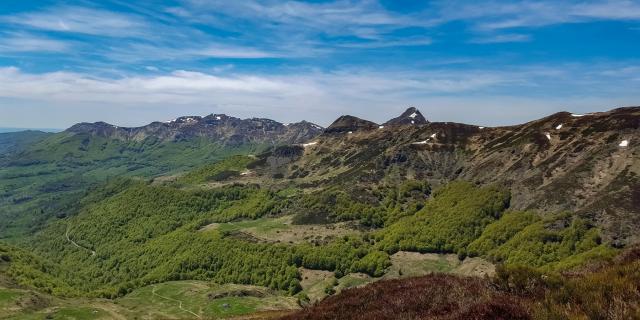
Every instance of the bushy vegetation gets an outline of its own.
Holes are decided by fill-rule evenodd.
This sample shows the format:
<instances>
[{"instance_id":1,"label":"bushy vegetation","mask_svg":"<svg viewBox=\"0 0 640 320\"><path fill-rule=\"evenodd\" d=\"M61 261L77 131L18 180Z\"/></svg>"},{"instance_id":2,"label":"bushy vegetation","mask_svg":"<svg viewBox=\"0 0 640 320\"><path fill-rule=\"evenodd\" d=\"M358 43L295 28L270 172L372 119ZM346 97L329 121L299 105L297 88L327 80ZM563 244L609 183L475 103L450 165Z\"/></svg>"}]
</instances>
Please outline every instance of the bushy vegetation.
<instances>
[{"instance_id":1,"label":"bushy vegetation","mask_svg":"<svg viewBox=\"0 0 640 320\"><path fill-rule=\"evenodd\" d=\"M378 282L365 287L348 289L313 306L285 317L284 319L510 319L640 319L640 249L629 249L617 258L605 260L572 273L545 272L535 268L520 266L499 266L493 279L468 278L439 274L416 278Z\"/></svg>"},{"instance_id":2,"label":"bushy vegetation","mask_svg":"<svg viewBox=\"0 0 640 320\"><path fill-rule=\"evenodd\" d=\"M382 250L392 253L400 250L426 252L464 252L469 244L480 236L485 227L500 218L502 211L509 205L509 193L493 187L477 188L466 182L455 182L447 185L436 192L432 200L427 202L424 207L414 215L402 218L378 234L379 246Z\"/></svg>"},{"instance_id":3,"label":"bushy vegetation","mask_svg":"<svg viewBox=\"0 0 640 320\"><path fill-rule=\"evenodd\" d=\"M383 227L395 221L401 217L411 215L420 210L431 192L430 186L425 182L411 180L398 184L384 184L373 189L364 190L355 188L346 191L343 187L332 187L323 191L304 195L300 200L295 202L295 210L299 213L295 220L299 223L310 223L333 221L346 221L359 220L362 225L374 227Z\"/></svg>"},{"instance_id":4,"label":"bushy vegetation","mask_svg":"<svg viewBox=\"0 0 640 320\"><path fill-rule=\"evenodd\" d=\"M206 166L200 168L190 172L179 180L185 183L201 183L213 181L221 181L236 176L240 175L242 171L246 169L247 165L256 160L251 157L239 155L237 156L233 156Z\"/></svg>"},{"instance_id":5,"label":"bushy vegetation","mask_svg":"<svg viewBox=\"0 0 640 320\"><path fill-rule=\"evenodd\" d=\"M17 282L23 285L31 287L43 292L56 295L64 295L77 293L78 292L62 280L67 276L66 272L57 265L30 253L20 248L0 243L0 273L5 275Z\"/></svg>"}]
</instances>

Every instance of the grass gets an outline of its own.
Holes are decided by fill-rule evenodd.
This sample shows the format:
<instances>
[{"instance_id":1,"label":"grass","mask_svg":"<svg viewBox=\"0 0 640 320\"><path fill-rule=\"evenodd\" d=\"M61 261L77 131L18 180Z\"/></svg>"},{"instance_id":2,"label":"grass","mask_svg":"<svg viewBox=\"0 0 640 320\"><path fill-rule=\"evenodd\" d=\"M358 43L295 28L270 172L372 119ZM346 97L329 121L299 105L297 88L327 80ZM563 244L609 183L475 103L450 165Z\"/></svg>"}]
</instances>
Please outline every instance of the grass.
<instances>
[{"instance_id":1,"label":"grass","mask_svg":"<svg viewBox=\"0 0 640 320\"><path fill-rule=\"evenodd\" d=\"M391 256L392 265L384 277L387 278L396 278L422 276L431 273L451 273L460 263L456 255L450 254L423 254L412 252L405 252L401 251Z\"/></svg>"},{"instance_id":2,"label":"grass","mask_svg":"<svg viewBox=\"0 0 640 320\"><path fill-rule=\"evenodd\" d=\"M238 285L219 285L201 281L175 281L149 286L139 289L124 297L116 300L117 305L127 310L127 318L147 316L147 317L164 318L191 319L195 318L192 312L203 318L210 319L220 319L250 314L258 311L269 310L289 310L297 308L296 299L261 287ZM180 300L183 304L180 310Z\"/></svg>"},{"instance_id":3,"label":"grass","mask_svg":"<svg viewBox=\"0 0 640 320\"><path fill-rule=\"evenodd\" d=\"M222 233L242 232L267 242L295 243L312 242L317 241L321 242L328 239L348 235L352 235L360 233L360 231L349 228L346 223L337 223L321 225L306 225L292 224L292 216L285 216L274 218L262 218L254 220L247 220L223 223L212 224L204 227L202 231L216 230Z\"/></svg>"}]
</instances>

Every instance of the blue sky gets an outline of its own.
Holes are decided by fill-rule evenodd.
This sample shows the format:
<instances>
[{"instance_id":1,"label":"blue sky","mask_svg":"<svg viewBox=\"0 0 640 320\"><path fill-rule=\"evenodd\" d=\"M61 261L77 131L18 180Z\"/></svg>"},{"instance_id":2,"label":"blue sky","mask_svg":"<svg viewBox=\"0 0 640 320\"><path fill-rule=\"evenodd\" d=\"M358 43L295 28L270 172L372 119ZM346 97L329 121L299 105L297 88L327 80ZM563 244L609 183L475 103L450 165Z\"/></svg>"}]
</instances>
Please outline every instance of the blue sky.
<instances>
[{"instance_id":1,"label":"blue sky","mask_svg":"<svg viewBox=\"0 0 640 320\"><path fill-rule=\"evenodd\" d=\"M304 119L327 125L341 114L352 114L381 123L410 106L419 107L430 120L463 122L485 125L515 124L562 110L586 112L640 104L640 1L397 1L254 1L177 0L169 1L105 1L1 0L0 9L0 127L67 127L79 121L105 121L125 127L182 116L224 113L241 117L267 117L287 123Z\"/></svg>"}]
</instances>

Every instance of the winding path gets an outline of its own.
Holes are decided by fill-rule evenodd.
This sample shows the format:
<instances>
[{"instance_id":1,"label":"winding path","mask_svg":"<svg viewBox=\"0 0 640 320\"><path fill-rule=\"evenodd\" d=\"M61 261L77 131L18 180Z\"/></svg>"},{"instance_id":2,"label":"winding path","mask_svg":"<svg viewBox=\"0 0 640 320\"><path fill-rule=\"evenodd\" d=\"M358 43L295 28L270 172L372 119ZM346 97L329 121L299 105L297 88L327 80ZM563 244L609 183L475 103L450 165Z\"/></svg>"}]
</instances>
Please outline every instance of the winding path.
<instances>
[{"instance_id":1,"label":"winding path","mask_svg":"<svg viewBox=\"0 0 640 320\"><path fill-rule=\"evenodd\" d=\"M183 311L191 314L198 318L202 318L199 315L187 309L183 308L183 302L180 300L175 299L163 296L156 293L157 288L154 284L152 291L152 294L164 299L175 302L178 302L179 304L179 309Z\"/></svg>"},{"instance_id":2,"label":"winding path","mask_svg":"<svg viewBox=\"0 0 640 320\"><path fill-rule=\"evenodd\" d=\"M93 250L81 246L71 239L70 240L69 233L70 226L67 224L67 228L65 234L65 236L67 240L68 241L75 246L81 249L91 252L91 255L94 256L96 255L96 252Z\"/></svg>"}]
</instances>

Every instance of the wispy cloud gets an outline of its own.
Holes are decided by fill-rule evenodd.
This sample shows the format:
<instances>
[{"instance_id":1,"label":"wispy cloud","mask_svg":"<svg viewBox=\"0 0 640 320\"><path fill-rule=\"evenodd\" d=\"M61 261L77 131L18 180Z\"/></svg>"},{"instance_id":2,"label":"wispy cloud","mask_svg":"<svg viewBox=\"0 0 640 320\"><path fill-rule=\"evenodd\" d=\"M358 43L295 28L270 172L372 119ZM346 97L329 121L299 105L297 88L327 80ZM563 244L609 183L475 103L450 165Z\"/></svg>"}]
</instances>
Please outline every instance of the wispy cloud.
<instances>
[{"instance_id":1,"label":"wispy cloud","mask_svg":"<svg viewBox=\"0 0 640 320\"><path fill-rule=\"evenodd\" d=\"M110 11L83 7L56 7L40 12L29 12L0 18L0 21L10 24L23 26L31 29L73 33L94 35L116 37L127 37L138 36L147 33L143 30L148 28L144 20L136 16L130 14L118 13Z\"/></svg>"},{"instance_id":2,"label":"wispy cloud","mask_svg":"<svg viewBox=\"0 0 640 320\"><path fill-rule=\"evenodd\" d=\"M628 0L580 1L567 1L527 0L518 2L499 0L480 2L454 1L439 3L438 17L442 23L450 21L467 21L475 26L480 31L488 31L515 28L532 28L565 23L579 23L597 20L624 20L633 21L640 20L640 2Z\"/></svg>"},{"instance_id":3,"label":"wispy cloud","mask_svg":"<svg viewBox=\"0 0 640 320\"><path fill-rule=\"evenodd\" d=\"M523 42L527 42L531 40L531 36L526 34L498 34L496 35L490 35L478 37L471 40L472 43L486 44L495 43L500 43Z\"/></svg>"},{"instance_id":4,"label":"wispy cloud","mask_svg":"<svg viewBox=\"0 0 640 320\"><path fill-rule=\"evenodd\" d=\"M16 32L12 33L3 34L0 40L0 52L7 52L11 53L20 52L34 52L38 53L45 52L43 53L54 52L65 52L71 49L71 43L67 41L61 41L57 40L25 33Z\"/></svg>"},{"instance_id":5,"label":"wispy cloud","mask_svg":"<svg viewBox=\"0 0 640 320\"><path fill-rule=\"evenodd\" d=\"M98 114L102 108L123 108L129 106L156 108L170 107L176 110L187 108L230 108L231 113L250 116L269 116L283 120L310 119L326 123L345 111L375 120L384 120L390 107L400 107L409 104L421 106L430 111L451 116L448 120L467 121L474 120L439 109L439 103L456 103L458 108L462 108L462 101L466 101L466 113L489 124L505 123L510 113L502 114L503 120L490 119L490 114L473 111L475 107L489 108L498 105L506 107L505 101L525 101L540 108L557 108L567 102L604 101L616 97L613 101L623 101L635 91L630 83L636 75L637 66L633 68L613 65L576 66L559 65L502 69L436 70L427 71L350 69L328 72L315 71L277 75L227 72L223 74L179 70L167 73L154 68L154 73L143 75L129 75L113 78L73 72L29 73L14 67L0 69L0 97L46 105L56 105L78 108L94 106L92 110ZM519 110L516 103L511 115ZM142 117L141 123L150 119Z\"/></svg>"}]
</instances>

